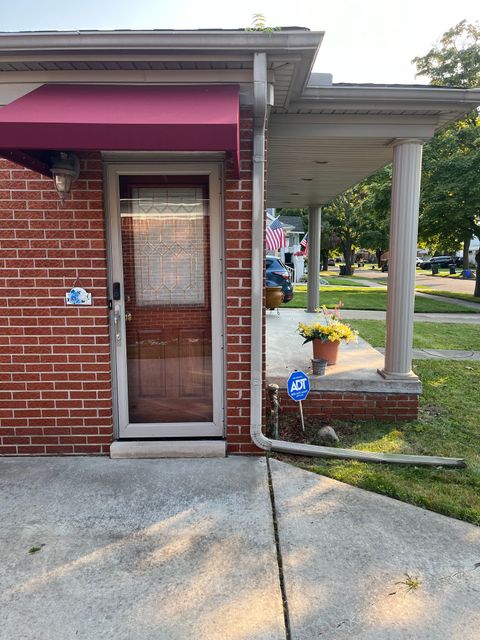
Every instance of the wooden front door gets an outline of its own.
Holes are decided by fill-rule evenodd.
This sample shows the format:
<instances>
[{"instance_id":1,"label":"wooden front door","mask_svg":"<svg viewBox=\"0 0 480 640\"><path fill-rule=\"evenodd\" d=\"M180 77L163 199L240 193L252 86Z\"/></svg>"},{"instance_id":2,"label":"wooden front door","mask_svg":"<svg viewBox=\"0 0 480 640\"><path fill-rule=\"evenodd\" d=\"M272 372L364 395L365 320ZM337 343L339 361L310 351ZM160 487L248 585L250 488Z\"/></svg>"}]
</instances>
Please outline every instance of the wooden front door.
<instances>
[{"instance_id":1,"label":"wooden front door","mask_svg":"<svg viewBox=\"0 0 480 640\"><path fill-rule=\"evenodd\" d=\"M222 434L218 405L221 399L214 389L219 372L214 370L213 351L220 348L218 336L214 336L212 322L212 262L211 237L217 238L216 215L212 215L209 195L211 187L209 175L148 175L127 174L118 176L117 228L119 233L118 273L123 277L112 283L112 307L117 359L120 438L169 437L195 437Z\"/></svg>"}]
</instances>

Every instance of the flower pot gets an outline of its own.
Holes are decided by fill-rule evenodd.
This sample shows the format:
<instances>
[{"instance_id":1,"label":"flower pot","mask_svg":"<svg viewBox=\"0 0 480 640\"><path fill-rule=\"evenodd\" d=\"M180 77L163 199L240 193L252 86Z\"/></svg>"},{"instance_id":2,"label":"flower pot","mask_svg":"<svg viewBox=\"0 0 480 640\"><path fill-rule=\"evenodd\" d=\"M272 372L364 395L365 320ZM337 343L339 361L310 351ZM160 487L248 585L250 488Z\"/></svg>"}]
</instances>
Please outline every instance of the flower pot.
<instances>
[{"instance_id":1,"label":"flower pot","mask_svg":"<svg viewBox=\"0 0 480 640\"><path fill-rule=\"evenodd\" d=\"M274 309L280 307L283 301L284 296L283 292L282 287L278 286L279 287L266 287L266 309Z\"/></svg>"},{"instance_id":2,"label":"flower pot","mask_svg":"<svg viewBox=\"0 0 480 640\"><path fill-rule=\"evenodd\" d=\"M321 359L312 358L311 363L312 361L312 373L315 375L325 375L326 367L328 363L327 360Z\"/></svg>"},{"instance_id":3,"label":"flower pot","mask_svg":"<svg viewBox=\"0 0 480 640\"><path fill-rule=\"evenodd\" d=\"M313 355L314 359L319 360L326 360L329 365L333 365L337 363L338 352L340 341L335 341L333 342L329 340L324 341L317 339L312 340L313 348Z\"/></svg>"}]
</instances>

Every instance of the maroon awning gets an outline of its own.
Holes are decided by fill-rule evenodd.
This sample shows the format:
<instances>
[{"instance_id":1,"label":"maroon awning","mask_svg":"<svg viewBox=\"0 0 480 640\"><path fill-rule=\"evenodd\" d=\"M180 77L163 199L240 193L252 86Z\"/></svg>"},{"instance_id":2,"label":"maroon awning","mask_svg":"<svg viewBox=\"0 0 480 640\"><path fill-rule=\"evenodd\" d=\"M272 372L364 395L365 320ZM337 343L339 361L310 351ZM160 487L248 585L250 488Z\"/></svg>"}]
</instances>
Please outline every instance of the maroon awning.
<instances>
[{"instance_id":1,"label":"maroon awning","mask_svg":"<svg viewBox=\"0 0 480 640\"><path fill-rule=\"evenodd\" d=\"M127 151L226 151L233 155L237 171L239 167L239 87L230 85L186 86L84 85L50 84L42 86L0 109L0 155L24 163L29 151L48 150L79 151L84 150Z\"/></svg>"}]
</instances>

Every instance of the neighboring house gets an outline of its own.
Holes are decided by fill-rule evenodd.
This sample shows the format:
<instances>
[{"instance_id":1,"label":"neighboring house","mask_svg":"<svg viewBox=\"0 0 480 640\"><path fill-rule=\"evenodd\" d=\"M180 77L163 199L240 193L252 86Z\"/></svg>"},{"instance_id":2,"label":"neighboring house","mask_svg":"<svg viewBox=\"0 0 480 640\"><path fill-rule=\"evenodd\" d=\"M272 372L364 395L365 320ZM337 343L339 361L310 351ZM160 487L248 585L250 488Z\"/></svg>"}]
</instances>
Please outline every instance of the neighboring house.
<instances>
[{"instance_id":1,"label":"neighboring house","mask_svg":"<svg viewBox=\"0 0 480 640\"><path fill-rule=\"evenodd\" d=\"M283 224L287 239L287 246L285 249L285 254L294 255L292 254L300 250L300 241L305 232L303 222L301 216L280 216L279 218L281 223Z\"/></svg>"},{"instance_id":2,"label":"neighboring house","mask_svg":"<svg viewBox=\"0 0 480 640\"><path fill-rule=\"evenodd\" d=\"M477 252L480 250L480 239L474 236L471 240L469 248L469 260L470 264L475 265ZM463 257L463 251L459 251L455 254L459 257Z\"/></svg>"},{"instance_id":3,"label":"neighboring house","mask_svg":"<svg viewBox=\"0 0 480 640\"><path fill-rule=\"evenodd\" d=\"M420 385L411 370L412 308L403 301L414 296L411 275L415 257L421 146L435 131L480 104L479 91L420 86L333 84L328 74L310 74L324 34L294 27L268 33L235 30L0 33L0 189L1 364L0 455L104 454L142 456L251 454L270 446L260 431L264 422L265 353L263 296L265 204L271 207L309 207L309 307L318 306L321 205L392 160L394 173L385 366L377 377L384 382L380 392L352 387L345 395L333 389L312 392L304 406L311 412L341 416L338 399L360 418L396 394L402 404L398 418L414 417Z\"/></svg>"}]
</instances>

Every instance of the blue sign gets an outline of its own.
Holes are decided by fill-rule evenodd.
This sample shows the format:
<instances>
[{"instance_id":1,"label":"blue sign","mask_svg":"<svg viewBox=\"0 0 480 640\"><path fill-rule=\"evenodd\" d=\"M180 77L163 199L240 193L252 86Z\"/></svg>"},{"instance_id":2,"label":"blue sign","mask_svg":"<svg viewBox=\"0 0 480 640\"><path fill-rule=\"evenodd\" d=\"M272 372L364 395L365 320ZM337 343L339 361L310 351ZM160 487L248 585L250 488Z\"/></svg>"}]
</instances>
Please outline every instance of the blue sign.
<instances>
[{"instance_id":1,"label":"blue sign","mask_svg":"<svg viewBox=\"0 0 480 640\"><path fill-rule=\"evenodd\" d=\"M294 371L289 377L287 383L287 391L289 396L295 401L300 401L305 400L310 390L310 384L309 379L306 374L300 371Z\"/></svg>"}]
</instances>

